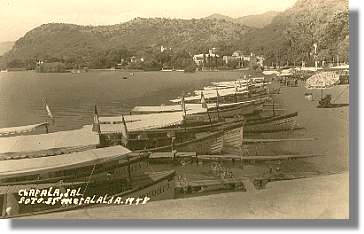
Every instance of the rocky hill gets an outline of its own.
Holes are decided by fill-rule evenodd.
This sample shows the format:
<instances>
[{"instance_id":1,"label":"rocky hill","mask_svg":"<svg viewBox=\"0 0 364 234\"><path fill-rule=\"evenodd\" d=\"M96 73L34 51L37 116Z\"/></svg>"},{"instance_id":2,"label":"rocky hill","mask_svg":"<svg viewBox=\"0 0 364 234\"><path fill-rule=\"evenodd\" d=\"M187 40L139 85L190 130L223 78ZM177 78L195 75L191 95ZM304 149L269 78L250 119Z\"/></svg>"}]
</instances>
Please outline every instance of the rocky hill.
<instances>
[{"instance_id":1,"label":"rocky hill","mask_svg":"<svg viewBox=\"0 0 364 234\"><path fill-rule=\"evenodd\" d=\"M341 61L348 61L349 35L349 21L348 0L325 0L321 1L311 0L298 0L292 8L288 9L275 17L270 24L260 30L256 30L245 37L246 47L250 48L258 53L264 54L269 62L275 62L280 61L285 63L287 60L292 62L294 61L299 62L303 60L312 62L313 45L317 43L317 48L318 58L330 61L335 57L339 56Z\"/></svg>"},{"instance_id":2,"label":"rocky hill","mask_svg":"<svg viewBox=\"0 0 364 234\"><path fill-rule=\"evenodd\" d=\"M203 50L207 51L210 47L225 47L225 45L237 44L250 29L248 27L226 21L211 19L195 19L189 20L157 18L137 18L128 22L121 24L109 26L83 26L67 24L46 24L38 27L30 31L16 42L12 50L7 53L3 58L11 65L20 65L37 59L48 60L62 61L71 63L75 62L84 64L91 63L101 55L113 52L119 61L121 56L131 56L131 55L147 57L160 51L160 46L171 48L175 51L180 51L185 50L191 53L199 52Z\"/></svg>"},{"instance_id":3,"label":"rocky hill","mask_svg":"<svg viewBox=\"0 0 364 234\"><path fill-rule=\"evenodd\" d=\"M280 13L276 11L270 11L260 14L243 16L243 17L234 18L227 16L219 14L213 14L205 18L208 19L213 19L224 20L228 21L247 26L253 28L262 28L271 23L274 17L278 15Z\"/></svg>"}]
</instances>

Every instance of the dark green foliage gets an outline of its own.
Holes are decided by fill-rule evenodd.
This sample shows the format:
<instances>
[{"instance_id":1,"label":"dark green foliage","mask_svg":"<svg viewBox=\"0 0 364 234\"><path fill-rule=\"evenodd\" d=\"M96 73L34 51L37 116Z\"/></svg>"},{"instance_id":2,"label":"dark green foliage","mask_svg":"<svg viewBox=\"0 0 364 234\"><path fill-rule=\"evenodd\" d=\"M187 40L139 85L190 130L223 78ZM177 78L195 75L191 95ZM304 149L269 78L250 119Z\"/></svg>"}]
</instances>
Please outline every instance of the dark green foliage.
<instances>
[{"instance_id":1,"label":"dark green foliage","mask_svg":"<svg viewBox=\"0 0 364 234\"><path fill-rule=\"evenodd\" d=\"M44 63L36 66L35 70L37 71L35 72L48 73L53 73L66 72L66 67L64 63L58 62L52 62L48 63Z\"/></svg>"},{"instance_id":2,"label":"dark green foliage","mask_svg":"<svg viewBox=\"0 0 364 234\"><path fill-rule=\"evenodd\" d=\"M219 43L221 44L233 42L238 43L242 36L249 30L247 27L229 22L222 22L218 20L196 19L188 20L156 18L143 19L139 17L126 23L109 26L82 26L67 24L48 24L35 28L17 41L13 49L4 55L3 61L7 64L14 60L21 60L25 63L26 58L35 62L39 60L50 62L58 61L65 63L67 67L71 67L75 65L83 66L87 66L91 68L100 68L115 67L122 59L127 60L132 56L139 58L144 58L147 67L154 66L159 63L158 67L165 63L169 63L173 66L170 61L174 59L181 52L189 54L191 59L194 53L200 53L201 48L205 50ZM169 55L166 50L162 55L159 49L161 45L172 49ZM181 64L176 64L176 67L183 67L185 62Z\"/></svg>"},{"instance_id":3,"label":"dark green foliage","mask_svg":"<svg viewBox=\"0 0 364 234\"><path fill-rule=\"evenodd\" d=\"M307 65L313 64L313 43L318 43L318 51L317 58L329 61L337 57L342 61L348 61L349 34L348 21L348 5L347 0L327 0L323 1L311 0L298 0L295 6L276 16L271 23L260 29L252 28L224 19L193 19L189 20L157 18L137 18L126 23L108 26L82 26L67 24L48 24L40 26L30 31L16 42L12 50L5 54L0 61L3 67L15 67L19 66L33 68L38 60L64 63L68 70L75 67L104 68L116 67L151 70L166 68L185 69L189 67L193 71L192 55L206 53L215 46L219 58L205 56L203 64L204 69L222 68L223 64L221 58L225 55L231 55L235 50L239 50L246 54L252 52L258 55L265 55L265 65L276 65L295 64L305 60ZM162 54L160 46L168 48ZM134 55L138 62L130 62ZM143 58L144 62L139 60Z\"/></svg>"}]
</instances>

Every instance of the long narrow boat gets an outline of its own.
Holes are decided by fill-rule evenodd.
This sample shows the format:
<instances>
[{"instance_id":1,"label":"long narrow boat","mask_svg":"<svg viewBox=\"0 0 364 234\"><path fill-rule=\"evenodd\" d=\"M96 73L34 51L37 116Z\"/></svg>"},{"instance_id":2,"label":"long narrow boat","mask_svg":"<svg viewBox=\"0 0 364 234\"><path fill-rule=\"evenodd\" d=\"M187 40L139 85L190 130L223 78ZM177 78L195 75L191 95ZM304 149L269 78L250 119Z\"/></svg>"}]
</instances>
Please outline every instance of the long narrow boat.
<instances>
[{"instance_id":1,"label":"long narrow boat","mask_svg":"<svg viewBox=\"0 0 364 234\"><path fill-rule=\"evenodd\" d=\"M208 154L215 150L209 148L204 146L199 146L194 142L198 142L203 145L211 144L211 142L221 142L221 137L216 137L220 131L223 137L228 138L230 130L239 129L244 125L244 133L259 133L262 131L269 132L281 130L286 131L292 129L283 124L284 122L291 123L297 115L297 113L267 117L259 119L246 120L243 118L235 118L210 124L203 124L192 126L183 124L183 120L174 118L178 112L171 113L166 113L139 115L139 118L129 119L133 116L125 116L125 127L120 120L124 117L100 117L99 123L100 129L100 144L106 146L124 143L129 149L136 150L147 149L152 151L155 149L162 151L168 151L172 149L172 137L175 145L181 144L178 151L198 151L198 153ZM222 146L219 149L220 153L223 144L217 144ZM127 132L127 140L124 133ZM234 139L240 139L234 135ZM192 147L186 147L189 143ZM209 140L215 138L215 141Z\"/></svg>"},{"instance_id":2,"label":"long narrow boat","mask_svg":"<svg viewBox=\"0 0 364 234\"><path fill-rule=\"evenodd\" d=\"M240 116L233 116L220 121L216 121L205 123L195 124L197 125L189 124L185 124L183 114L181 111L176 111L178 106L174 106L173 108L167 108L163 107L160 109L156 106L135 107L140 111L144 111L147 113L151 112L151 114L131 115L125 115L124 117L129 134L133 134L137 135L144 134L156 134L168 132L192 132L194 133L206 131L212 131L221 129L235 123L245 121L245 128L246 132L260 132L260 129L254 130L254 128L260 128L269 132L280 120L293 119L299 114L297 112L281 115L275 115L263 117L258 115L254 117L250 116L247 118ZM108 133L121 132L122 116L117 116L115 117L99 117L99 123L104 133ZM279 126L283 127L285 126L281 125ZM287 130L285 128L281 130Z\"/></svg>"},{"instance_id":3,"label":"long narrow boat","mask_svg":"<svg viewBox=\"0 0 364 234\"><path fill-rule=\"evenodd\" d=\"M226 103L248 101L252 99L252 98L261 97L269 94L267 88L272 82L266 82L264 77L258 77L254 78L244 79L232 81L212 82L213 86L208 86L203 88L203 90L199 90L193 91L194 95L190 96L184 98L185 103L200 103L200 95L203 93L207 102L216 102L219 96L220 103ZM181 96L180 98L169 100L175 104L181 101ZM216 94L218 90L219 94Z\"/></svg>"},{"instance_id":4,"label":"long narrow boat","mask_svg":"<svg viewBox=\"0 0 364 234\"><path fill-rule=\"evenodd\" d=\"M263 109L263 104L268 100L265 98L260 98L262 99L257 99L249 101L241 102L226 104L219 104L219 106L210 108L205 112L201 113L194 113L190 115L186 115L185 120L187 124L204 123L215 122L220 120L218 119L246 116L255 114L259 112Z\"/></svg>"},{"instance_id":5,"label":"long narrow boat","mask_svg":"<svg viewBox=\"0 0 364 234\"><path fill-rule=\"evenodd\" d=\"M191 125L201 124L208 123L213 123L217 122L222 119L226 118L239 117L243 116L252 115L259 112L263 109L263 104L270 99L266 97L259 98L253 99L249 101L228 103L222 103L217 106L215 103L211 103L207 104L207 108L203 108L201 104L186 104L185 108L186 112L185 117L181 106L176 105L166 106L165 105L159 106L138 106L132 109L131 113L146 114L171 113L169 116L175 118L172 113L178 114L179 113L181 121L183 120L184 124ZM163 115L155 115L156 118ZM140 116L136 115L135 117L136 119Z\"/></svg>"},{"instance_id":6,"label":"long narrow boat","mask_svg":"<svg viewBox=\"0 0 364 234\"><path fill-rule=\"evenodd\" d=\"M101 145L105 146L121 144L123 142L129 149L136 150L146 150L154 152L159 151L170 151L174 150L183 151L194 151L202 154L221 153L223 146L222 141L225 131L236 128L241 128L244 123L243 119L226 122L222 122L210 125L203 125L185 128L182 126L178 127L162 128L155 129L133 130L128 129L127 140L125 136L120 125L121 124L100 124L100 139Z\"/></svg>"},{"instance_id":7,"label":"long narrow boat","mask_svg":"<svg viewBox=\"0 0 364 234\"><path fill-rule=\"evenodd\" d=\"M62 131L45 134L35 135L28 135L4 137L0 137L0 160L12 159L16 158L37 157L51 156L55 155L81 151L98 147L99 143L99 138L96 132L92 132L92 126L86 126L82 128L74 130Z\"/></svg>"},{"instance_id":8,"label":"long narrow boat","mask_svg":"<svg viewBox=\"0 0 364 234\"><path fill-rule=\"evenodd\" d=\"M11 136L22 135L27 134L33 132L38 132L44 129L45 129L45 132L48 132L48 128L49 124L48 122L44 122L40 123L34 124L29 125L12 127L6 128L0 128L0 137L6 137Z\"/></svg>"},{"instance_id":9,"label":"long narrow boat","mask_svg":"<svg viewBox=\"0 0 364 234\"><path fill-rule=\"evenodd\" d=\"M232 129L225 132L224 137L224 153L234 153L248 155L250 156L277 154L277 153L282 154L282 153L287 155L292 154L297 154L301 151L301 147L296 147L298 143L302 144L309 141L313 141L318 139L312 137L310 138L285 138L274 136L270 138L262 138L254 139L249 133L253 132L252 130L248 131L244 130L250 126L244 126L244 128L238 129ZM270 133L275 130L268 129L266 130L262 130L262 133ZM252 134L255 136L262 136L259 134ZM296 142L293 145L292 142Z\"/></svg>"},{"instance_id":10,"label":"long narrow boat","mask_svg":"<svg viewBox=\"0 0 364 234\"><path fill-rule=\"evenodd\" d=\"M244 131L247 133L259 133L281 131L286 131L293 130L298 127L298 125L296 121L296 117L298 116L298 112L296 112L284 115L277 115L275 116L258 119L248 119L245 126Z\"/></svg>"},{"instance_id":11,"label":"long narrow boat","mask_svg":"<svg viewBox=\"0 0 364 234\"><path fill-rule=\"evenodd\" d=\"M256 88L249 90L237 91L234 89L226 89L218 90L219 94L219 102L222 103L243 102L248 101L255 100L253 99L268 97L268 93L266 89L264 87L257 89L254 89ZM216 103L217 99L217 95L216 90L209 90L208 92L204 91L203 91L206 101L212 103ZM200 90L200 93L192 96L185 97L185 102L188 103L200 103L201 95L200 97L201 92ZM170 102L175 103L180 103L181 101L181 97L175 99L171 99Z\"/></svg>"},{"instance_id":12,"label":"long narrow boat","mask_svg":"<svg viewBox=\"0 0 364 234\"><path fill-rule=\"evenodd\" d=\"M83 198L97 196L105 196L105 194L123 199L128 197L143 198L147 197L151 200L174 198L174 171L170 171L154 173L147 173L149 153L143 152L133 152L121 146L114 146L112 147L102 148L68 154L30 159L21 159L0 161L0 202L2 209L2 217L8 217L79 208L93 204L91 203L76 204L72 203L66 205L62 203L62 198L72 197L68 191L77 191L77 195L73 196L79 200ZM58 192L56 197L60 197L56 204L48 204L44 202L37 203L45 189L46 192L43 197L43 201L48 201L49 197L54 198L56 189ZM28 197L36 197L36 203L32 204L25 202Z\"/></svg>"},{"instance_id":13,"label":"long narrow boat","mask_svg":"<svg viewBox=\"0 0 364 234\"><path fill-rule=\"evenodd\" d=\"M167 145L156 147L153 146L147 150L153 152L172 152L176 151L187 152L195 152L198 154L218 154L222 153L224 145L223 139L224 135L224 131L218 131L216 132L205 132L198 134L196 134L194 138L189 139L181 141L182 142L174 143L171 138L171 143ZM140 145L140 141L135 144Z\"/></svg>"},{"instance_id":14,"label":"long narrow boat","mask_svg":"<svg viewBox=\"0 0 364 234\"><path fill-rule=\"evenodd\" d=\"M3 137L15 136L22 135L27 135L31 133L35 134L48 133L49 131L49 123L47 119L46 121L39 123L32 124L28 125L11 127L4 128L0 128L0 138ZM45 100L43 100L45 109L49 118L49 119L53 124L54 122L54 118L50 110L50 109Z\"/></svg>"}]
</instances>

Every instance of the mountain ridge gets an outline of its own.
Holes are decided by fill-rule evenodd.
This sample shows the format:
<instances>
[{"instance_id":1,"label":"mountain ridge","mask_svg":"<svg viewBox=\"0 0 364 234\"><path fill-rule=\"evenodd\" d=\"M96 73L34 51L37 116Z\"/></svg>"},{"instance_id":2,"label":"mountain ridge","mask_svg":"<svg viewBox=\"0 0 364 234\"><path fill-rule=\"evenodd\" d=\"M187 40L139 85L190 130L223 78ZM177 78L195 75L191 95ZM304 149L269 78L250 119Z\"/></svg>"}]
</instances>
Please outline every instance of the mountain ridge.
<instances>
[{"instance_id":1,"label":"mountain ridge","mask_svg":"<svg viewBox=\"0 0 364 234\"><path fill-rule=\"evenodd\" d=\"M4 55L2 61L3 66L25 66L34 67L35 61L40 60L63 62L71 66L75 64L92 67L106 67L115 66L122 58L127 59L133 56L146 58L153 66L163 60L160 50L161 45L172 49L169 56L183 56L192 58L193 54L201 53L215 47L220 55L231 55L233 51L240 50L244 53L252 53L264 55L267 64L306 61L313 62L312 51L314 42L318 44L319 51L318 58L329 61L338 56L344 61L348 60L349 35L348 18L348 0L327 0L323 1L309 0L298 0L294 6L275 16L270 23L262 28L253 28L231 21L222 15L223 19L210 18L192 19L137 18L121 24L105 26L83 26L71 24L54 23L42 25L30 31L17 41L11 50Z\"/></svg>"},{"instance_id":2,"label":"mountain ridge","mask_svg":"<svg viewBox=\"0 0 364 234\"><path fill-rule=\"evenodd\" d=\"M256 28L262 28L267 25L271 23L274 17L277 16L277 15L282 12L274 11L269 11L259 14L248 15L240 17L232 17L217 13L212 14L204 18L208 19L212 19L225 20L244 25L249 27Z\"/></svg>"}]
</instances>

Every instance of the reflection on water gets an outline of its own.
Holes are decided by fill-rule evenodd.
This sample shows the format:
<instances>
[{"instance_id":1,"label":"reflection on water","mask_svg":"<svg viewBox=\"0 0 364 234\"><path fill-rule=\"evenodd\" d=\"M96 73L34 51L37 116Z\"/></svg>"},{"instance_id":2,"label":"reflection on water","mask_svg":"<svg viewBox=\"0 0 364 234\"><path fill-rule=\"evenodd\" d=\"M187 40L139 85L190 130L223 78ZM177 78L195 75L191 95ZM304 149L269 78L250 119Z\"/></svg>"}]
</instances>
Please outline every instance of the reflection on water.
<instances>
[{"instance_id":1,"label":"reflection on water","mask_svg":"<svg viewBox=\"0 0 364 234\"><path fill-rule=\"evenodd\" d=\"M97 104L100 115L116 115L129 110L136 105L151 105L168 104L168 100L181 95L183 91L187 93L207 85L213 81L239 79L240 72L207 72L201 73L165 72L135 72L135 76L129 76L129 72L96 71L78 74L67 73L45 74L30 72L9 72L0 74L0 127L10 127L31 124L46 120L47 115L43 105L42 99L46 99L56 119L55 126L51 127L50 131L79 128L83 125L92 123L93 105ZM125 75L129 79L124 79Z\"/></svg>"}]
</instances>

